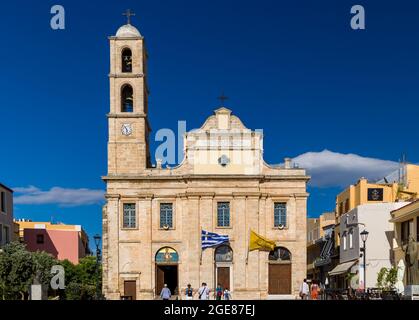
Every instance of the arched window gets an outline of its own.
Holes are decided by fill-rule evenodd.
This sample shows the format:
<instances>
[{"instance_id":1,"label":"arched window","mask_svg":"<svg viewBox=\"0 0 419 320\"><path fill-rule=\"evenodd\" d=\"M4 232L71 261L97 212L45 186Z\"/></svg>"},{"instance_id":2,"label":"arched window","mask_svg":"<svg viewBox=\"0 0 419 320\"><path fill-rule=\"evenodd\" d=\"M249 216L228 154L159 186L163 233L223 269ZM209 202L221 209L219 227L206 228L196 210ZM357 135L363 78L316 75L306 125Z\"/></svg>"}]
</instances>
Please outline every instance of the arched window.
<instances>
[{"instance_id":1,"label":"arched window","mask_svg":"<svg viewBox=\"0 0 419 320\"><path fill-rule=\"evenodd\" d=\"M227 245L222 245L218 247L217 247L215 251L215 261L218 262L232 262L233 260L233 252L231 248Z\"/></svg>"},{"instance_id":2,"label":"arched window","mask_svg":"<svg viewBox=\"0 0 419 320\"><path fill-rule=\"evenodd\" d=\"M122 52L121 58L122 58L121 64L123 73L128 73L132 72L132 53L130 49L129 48L125 48Z\"/></svg>"},{"instance_id":3,"label":"arched window","mask_svg":"<svg viewBox=\"0 0 419 320\"><path fill-rule=\"evenodd\" d=\"M291 254L289 250L283 247L277 247L272 251L270 251L269 255L269 259L270 261L285 262L290 262L291 260Z\"/></svg>"},{"instance_id":4,"label":"arched window","mask_svg":"<svg viewBox=\"0 0 419 320\"><path fill-rule=\"evenodd\" d=\"M133 90L131 86L129 85L125 85L122 87L121 94L121 111L124 112L133 112Z\"/></svg>"}]
</instances>

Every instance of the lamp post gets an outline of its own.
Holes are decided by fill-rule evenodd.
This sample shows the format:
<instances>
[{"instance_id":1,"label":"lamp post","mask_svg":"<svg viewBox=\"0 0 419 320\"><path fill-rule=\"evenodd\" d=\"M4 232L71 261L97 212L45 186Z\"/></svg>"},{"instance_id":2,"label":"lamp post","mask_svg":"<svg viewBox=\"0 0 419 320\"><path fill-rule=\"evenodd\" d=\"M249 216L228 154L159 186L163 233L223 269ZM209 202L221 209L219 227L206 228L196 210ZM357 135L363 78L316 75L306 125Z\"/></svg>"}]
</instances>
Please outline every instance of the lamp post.
<instances>
[{"instance_id":1,"label":"lamp post","mask_svg":"<svg viewBox=\"0 0 419 320\"><path fill-rule=\"evenodd\" d=\"M98 300L101 295L99 284L99 267L101 251L100 248L101 236L98 234L97 233L94 237L94 239L96 247L96 300Z\"/></svg>"},{"instance_id":2,"label":"lamp post","mask_svg":"<svg viewBox=\"0 0 419 320\"><path fill-rule=\"evenodd\" d=\"M362 247L363 254L364 278L364 291L366 294L366 242L368 238L369 232L365 230L363 230L360 234L361 238L363 242L363 249Z\"/></svg>"}]
</instances>

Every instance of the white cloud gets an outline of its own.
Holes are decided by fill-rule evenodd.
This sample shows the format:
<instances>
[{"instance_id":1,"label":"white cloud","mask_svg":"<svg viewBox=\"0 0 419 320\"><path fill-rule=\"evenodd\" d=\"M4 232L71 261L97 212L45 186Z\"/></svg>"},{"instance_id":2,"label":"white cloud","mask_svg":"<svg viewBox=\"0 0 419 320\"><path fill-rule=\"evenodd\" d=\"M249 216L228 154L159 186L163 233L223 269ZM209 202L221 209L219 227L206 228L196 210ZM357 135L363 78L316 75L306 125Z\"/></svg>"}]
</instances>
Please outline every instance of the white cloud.
<instances>
[{"instance_id":1,"label":"white cloud","mask_svg":"<svg viewBox=\"0 0 419 320\"><path fill-rule=\"evenodd\" d=\"M308 152L293 158L293 162L299 165L299 167L307 169L308 174L311 175L310 185L317 187L345 187L356 182L359 178L364 177L371 180L377 180L382 178L398 168L399 164L397 162L360 156L355 154L345 154L334 152L328 150L324 150L320 152Z\"/></svg>"},{"instance_id":2,"label":"white cloud","mask_svg":"<svg viewBox=\"0 0 419 320\"><path fill-rule=\"evenodd\" d=\"M16 204L30 204L34 205L49 204L57 204L63 206L80 206L85 205L98 204L102 202L104 198L104 190L85 189L87 188L74 189L57 187L52 187L50 190L44 191L34 186L30 186L28 187L16 187L12 189L15 191L14 202Z\"/></svg>"}]
</instances>

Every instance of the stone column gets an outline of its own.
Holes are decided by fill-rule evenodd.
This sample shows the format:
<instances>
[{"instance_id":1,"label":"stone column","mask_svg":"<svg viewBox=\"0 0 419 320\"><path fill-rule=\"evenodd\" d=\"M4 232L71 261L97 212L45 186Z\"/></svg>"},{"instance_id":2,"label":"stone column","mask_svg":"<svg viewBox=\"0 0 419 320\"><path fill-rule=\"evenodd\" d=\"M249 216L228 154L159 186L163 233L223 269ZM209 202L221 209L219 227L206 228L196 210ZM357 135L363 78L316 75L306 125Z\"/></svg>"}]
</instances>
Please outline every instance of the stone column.
<instances>
[{"instance_id":1,"label":"stone column","mask_svg":"<svg viewBox=\"0 0 419 320\"><path fill-rule=\"evenodd\" d=\"M154 260L152 248L152 195L140 195L138 215L141 242L139 248L141 257L145 258L140 260L140 267L141 275L140 273L139 298L142 299L154 299L153 284L153 260Z\"/></svg>"}]
</instances>

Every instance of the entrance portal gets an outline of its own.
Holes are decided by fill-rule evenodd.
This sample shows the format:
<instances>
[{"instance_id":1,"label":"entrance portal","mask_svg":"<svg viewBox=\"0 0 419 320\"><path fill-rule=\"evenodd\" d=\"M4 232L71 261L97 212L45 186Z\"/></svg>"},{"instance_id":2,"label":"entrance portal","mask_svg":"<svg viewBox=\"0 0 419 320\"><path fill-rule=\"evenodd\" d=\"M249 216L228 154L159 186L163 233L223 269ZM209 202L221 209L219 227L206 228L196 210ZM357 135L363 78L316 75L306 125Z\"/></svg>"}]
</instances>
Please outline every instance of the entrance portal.
<instances>
[{"instance_id":1,"label":"entrance portal","mask_svg":"<svg viewBox=\"0 0 419 320\"><path fill-rule=\"evenodd\" d=\"M268 293L275 295L282 295L291 294L292 288L291 282L292 278L291 267L291 253L285 248L281 247L277 247L269 253L269 266L268 275L269 279L268 284Z\"/></svg>"},{"instance_id":2,"label":"entrance portal","mask_svg":"<svg viewBox=\"0 0 419 320\"><path fill-rule=\"evenodd\" d=\"M217 285L220 284L223 289L230 288L231 288L230 283L230 267L217 267Z\"/></svg>"},{"instance_id":3,"label":"entrance portal","mask_svg":"<svg viewBox=\"0 0 419 320\"><path fill-rule=\"evenodd\" d=\"M156 254L155 260L156 264L156 271L155 269L156 279L155 292L156 296L159 296L165 283L170 290L172 295L176 295L179 294L178 289L178 263L179 259L177 251L172 248L168 247L162 247Z\"/></svg>"},{"instance_id":4,"label":"entrance portal","mask_svg":"<svg viewBox=\"0 0 419 320\"><path fill-rule=\"evenodd\" d=\"M156 295L160 295L162 289L165 283L168 287L173 295L178 294L178 266L176 265L156 265Z\"/></svg>"}]
</instances>

